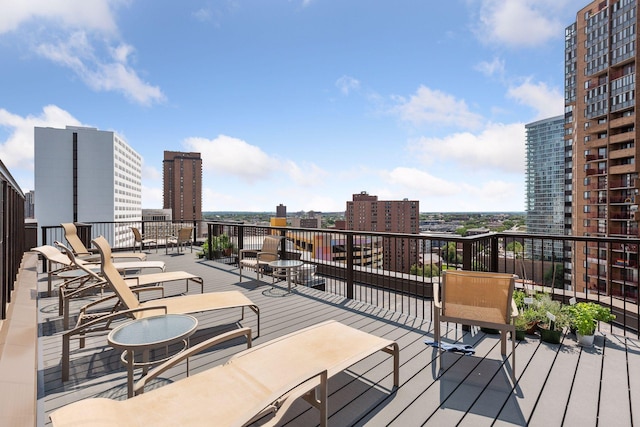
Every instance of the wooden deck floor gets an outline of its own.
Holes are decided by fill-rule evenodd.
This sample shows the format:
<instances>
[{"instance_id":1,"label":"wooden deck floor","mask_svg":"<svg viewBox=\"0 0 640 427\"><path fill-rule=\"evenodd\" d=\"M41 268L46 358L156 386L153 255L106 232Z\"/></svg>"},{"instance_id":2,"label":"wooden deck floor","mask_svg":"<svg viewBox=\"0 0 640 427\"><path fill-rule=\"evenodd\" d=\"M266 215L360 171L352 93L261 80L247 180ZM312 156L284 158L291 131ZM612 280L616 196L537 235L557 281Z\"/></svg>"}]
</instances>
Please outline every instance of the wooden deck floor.
<instances>
[{"instance_id":1,"label":"wooden deck floor","mask_svg":"<svg viewBox=\"0 0 640 427\"><path fill-rule=\"evenodd\" d=\"M431 319L414 318L312 289L300 287L288 296L274 296L269 285L251 279L238 283L237 273L232 267L212 262L200 262L188 251L182 255L149 254L149 259L166 261L168 271L185 270L205 278L205 292L240 289L261 308L261 335L254 343L260 343L325 320L334 319L367 332L397 341L400 348L400 387L392 392L392 364L389 356L381 354L370 357L330 380L329 421L331 426L506 425L558 426L633 425L634 419L640 417L640 343L635 339L612 333L597 336L595 347L588 349L578 347L572 334L567 334L560 345L543 344L537 337L529 337L516 347L516 385L510 381L510 358L501 357L498 337L478 331L466 332L450 324L447 340L473 345L476 355L466 356L449 352L441 353L423 342L433 338ZM90 339L85 349L77 349L77 342L72 343L71 380L63 384L60 378L61 341L62 323L59 316L57 298L44 298L45 278L40 274L39 287L40 338L40 386L38 403L46 421L50 412L70 402L96 396L124 399L126 395L126 372L119 359L120 354L106 344L106 335ZM196 343L224 330L235 327L240 314L235 310L197 314L200 326L191 342ZM239 340L194 357L190 362L192 374L225 361L231 355L243 349L245 345ZM318 412L301 399L287 412L282 424L289 426L317 426ZM184 377L185 367L180 364L151 386L158 386ZM242 324L256 328L255 316L249 312ZM183 292L184 284L168 286L168 293Z\"/></svg>"}]
</instances>

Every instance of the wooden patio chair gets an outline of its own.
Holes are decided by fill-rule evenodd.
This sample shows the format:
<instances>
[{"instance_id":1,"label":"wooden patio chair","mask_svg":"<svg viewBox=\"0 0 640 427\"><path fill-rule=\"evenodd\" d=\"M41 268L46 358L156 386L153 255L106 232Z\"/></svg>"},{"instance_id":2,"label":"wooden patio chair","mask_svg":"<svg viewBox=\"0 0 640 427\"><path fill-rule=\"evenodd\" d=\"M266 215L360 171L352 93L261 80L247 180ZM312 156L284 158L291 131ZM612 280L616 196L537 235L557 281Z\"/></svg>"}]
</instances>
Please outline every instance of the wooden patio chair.
<instances>
[{"instance_id":1,"label":"wooden patio chair","mask_svg":"<svg viewBox=\"0 0 640 427\"><path fill-rule=\"evenodd\" d=\"M299 396L320 411L320 426L328 425L328 379L381 350L393 356L393 386L389 392L394 392L399 384L399 350L396 342L370 334L334 321L328 321L292 333L240 352L225 363L143 394L144 385L172 366L217 342L219 337L193 347L176 358L171 359L150 372L135 385L138 396L122 401L105 398L92 398L79 401L54 411L50 416L54 427L86 425L114 426L159 426L194 425L243 426L273 415L265 425L275 425Z\"/></svg>"},{"instance_id":2,"label":"wooden patio chair","mask_svg":"<svg viewBox=\"0 0 640 427\"><path fill-rule=\"evenodd\" d=\"M140 251L142 254L145 245L155 245L157 254L158 248L158 243L156 239L151 239L144 235L135 227L130 227L130 228L134 235L134 253L137 246L140 245Z\"/></svg>"},{"instance_id":3,"label":"wooden patio chair","mask_svg":"<svg viewBox=\"0 0 640 427\"><path fill-rule=\"evenodd\" d=\"M160 314L188 314L206 311L235 308L241 308L241 320L243 320L245 308L251 309L257 315L257 327L256 338L260 333L260 314L258 306L242 293L238 291L215 292L200 294L183 295L140 302L135 294L150 289L156 291L158 287L131 289L115 267L111 259L111 248L104 237L100 236L92 241L99 251L101 255L102 276L114 292L114 295L88 304L80 310L76 327L63 334L62 369L62 380L67 381L69 377L70 341L74 337L80 340L80 347L84 347L84 338L88 333L103 332L110 329L111 321L125 316L137 319ZM88 309L106 302L111 299L115 299L123 309L106 313L91 313Z\"/></svg>"},{"instance_id":4,"label":"wooden patio chair","mask_svg":"<svg viewBox=\"0 0 640 427\"><path fill-rule=\"evenodd\" d=\"M173 236L168 236L167 239L165 249L166 253L168 253L168 248L171 246L177 248L178 252L181 252L181 248L184 248L186 251L186 245L189 244L191 248L191 252L193 252L193 242L192 237L193 227L185 227L180 229L179 228L177 235Z\"/></svg>"},{"instance_id":5,"label":"wooden patio chair","mask_svg":"<svg viewBox=\"0 0 640 427\"><path fill-rule=\"evenodd\" d=\"M512 319L518 316L518 310L512 297L515 285L515 276L511 274L455 270L447 270L442 273L441 291L438 286L434 286L434 339L441 349L441 337L440 322L453 322L467 325L471 325L499 330L501 334L501 355L506 355L507 332L511 334L512 347L511 377L515 381L516 364L515 359L515 327Z\"/></svg>"},{"instance_id":6,"label":"wooden patio chair","mask_svg":"<svg viewBox=\"0 0 640 427\"><path fill-rule=\"evenodd\" d=\"M248 268L255 271L259 281L270 261L271 262L280 259L279 250L284 236L273 236L271 235L264 238L262 246L260 250L250 249L243 249L239 251L239 281L242 282L242 272L243 268Z\"/></svg>"},{"instance_id":7,"label":"wooden patio chair","mask_svg":"<svg viewBox=\"0 0 640 427\"><path fill-rule=\"evenodd\" d=\"M70 246L77 258L87 261L99 262L100 257L96 250L88 249L79 237L77 231L77 227L72 223L61 223L62 228L64 229L65 237ZM111 254L113 258L134 258L142 261L146 260L146 254L131 252L116 252Z\"/></svg>"}]
</instances>

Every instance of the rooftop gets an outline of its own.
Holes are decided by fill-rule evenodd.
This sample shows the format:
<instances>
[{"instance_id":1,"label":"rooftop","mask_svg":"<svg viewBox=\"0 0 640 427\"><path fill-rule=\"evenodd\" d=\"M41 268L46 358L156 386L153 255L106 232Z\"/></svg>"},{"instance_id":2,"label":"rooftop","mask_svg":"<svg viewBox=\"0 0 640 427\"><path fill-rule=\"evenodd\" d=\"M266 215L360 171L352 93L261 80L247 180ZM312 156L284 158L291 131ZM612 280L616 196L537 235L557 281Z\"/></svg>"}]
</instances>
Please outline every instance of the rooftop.
<instances>
[{"instance_id":1,"label":"rooftop","mask_svg":"<svg viewBox=\"0 0 640 427\"><path fill-rule=\"evenodd\" d=\"M594 348L579 348L573 335L567 332L559 345L545 343L532 336L517 344L516 384L510 381L510 358L500 356L499 337L474 329L467 333L455 324L448 324L447 341L473 345L476 354L469 356L451 352L441 353L423 341L434 338L428 300L425 318L411 316L315 289L299 286L289 295L272 291L271 278L260 281L245 278L240 284L235 266L198 259L189 251L180 255L149 252L148 259L165 261L168 271L184 270L203 277L206 291L240 290L261 308L261 333L255 345L326 320L334 319L367 332L396 341L400 348L400 387L392 392L392 365L387 355L373 355L329 380L329 425L337 425L510 425L593 425L599 422L609 425L633 425L633 413L640 414L640 346L638 340L608 326L597 336ZM106 334L89 338L85 349L78 349L77 341L72 342L70 381L62 383L60 370L62 321L58 314L58 298L46 296L46 275L34 273L41 270L36 256L30 253L25 258L19 291L32 288L25 299L33 304L37 288L37 420L39 425L49 424L48 413L71 402L90 397L126 398L126 370L120 360L120 352L107 345ZM200 326L191 340L192 345L230 328L235 328L239 316L236 310L196 314ZM221 363L246 347L239 339L190 359L191 374ZM282 423L288 426L317 425L318 411L300 399L286 414ZM156 387L185 377L185 365L178 365L151 386ZM0 372L7 373L7 364L17 360L26 361L24 356L8 357L5 349L0 360ZM184 283L167 286L167 295L184 292ZM255 316L247 315L242 325L255 328ZM2 375L2 389L7 391L12 375ZM72 310L76 309L88 300L75 300ZM15 392L4 400L20 397Z\"/></svg>"}]
</instances>

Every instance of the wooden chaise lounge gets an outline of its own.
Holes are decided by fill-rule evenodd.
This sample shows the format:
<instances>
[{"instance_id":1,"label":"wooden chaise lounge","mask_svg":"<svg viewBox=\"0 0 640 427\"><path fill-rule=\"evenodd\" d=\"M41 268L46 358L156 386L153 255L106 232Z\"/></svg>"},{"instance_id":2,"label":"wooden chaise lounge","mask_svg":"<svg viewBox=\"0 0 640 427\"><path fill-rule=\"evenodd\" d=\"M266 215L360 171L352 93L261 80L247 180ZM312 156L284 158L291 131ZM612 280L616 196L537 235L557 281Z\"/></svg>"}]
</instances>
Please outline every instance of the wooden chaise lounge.
<instances>
[{"instance_id":1,"label":"wooden chaise lounge","mask_svg":"<svg viewBox=\"0 0 640 427\"><path fill-rule=\"evenodd\" d=\"M60 223L64 231L66 239L74 253L77 257L86 261L99 261L99 254L90 249L87 248L78 235L77 228L74 223ZM146 260L146 254L142 253L128 252L117 252L112 253L112 257L121 259L124 258L133 258L142 261Z\"/></svg>"},{"instance_id":2,"label":"wooden chaise lounge","mask_svg":"<svg viewBox=\"0 0 640 427\"><path fill-rule=\"evenodd\" d=\"M92 241L99 250L101 258L102 275L114 292L113 298L117 298L123 309L115 312L94 314L86 310L97 302L91 303L82 308L78 317L76 327L62 334L62 380L66 382L69 378L70 340L74 338L80 339L80 347L84 346L84 338L86 334L108 330L112 321L126 316L137 319L161 314L188 314L216 310L238 308L242 311L241 320L243 320L245 308L251 309L257 316L257 323L256 338L260 333L260 312L258 306L240 291L230 291L183 295L140 302L135 294L115 267L111 259L111 248L104 237L100 236ZM104 297L101 302L107 301Z\"/></svg>"},{"instance_id":3,"label":"wooden chaise lounge","mask_svg":"<svg viewBox=\"0 0 640 427\"><path fill-rule=\"evenodd\" d=\"M80 269L78 264L83 264L95 272L99 272L99 259L92 262L80 259L72 260L65 254L55 247L50 245L38 246L30 250L37 252L43 256L47 262L46 268L48 284L47 295L51 296L53 285L53 277L56 276L69 281L81 281L89 277L81 271L79 275L73 275L71 271ZM121 272L146 269L150 268L165 271L165 264L163 261L128 261L124 262L118 262L114 263L116 269ZM69 277L64 277L67 272L70 273Z\"/></svg>"},{"instance_id":4,"label":"wooden chaise lounge","mask_svg":"<svg viewBox=\"0 0 640 427\"><path fill-rule=\"evenodd\" d=\"M240 352L225 363L189 377L123 401L118 401L105 398L92 398L73 403L50 414L54 427L73 426L195 426L199 425L240 426L249 424L272 413L276 416L267 421L271 425L278 421L296 398L301 397L320 411L320 426L326 426L328 421L328 379L380 350L393 356L393 391L399 384L399 354L397 342L381 338L334 321L328 321L295 332ZM147 381L174 364L177 360L169 360L141 380ZM181 360L203 349L202 344L181 356ZM139 383L135 385L139 393L145 385Z\"/></svg>"}]
</instances>

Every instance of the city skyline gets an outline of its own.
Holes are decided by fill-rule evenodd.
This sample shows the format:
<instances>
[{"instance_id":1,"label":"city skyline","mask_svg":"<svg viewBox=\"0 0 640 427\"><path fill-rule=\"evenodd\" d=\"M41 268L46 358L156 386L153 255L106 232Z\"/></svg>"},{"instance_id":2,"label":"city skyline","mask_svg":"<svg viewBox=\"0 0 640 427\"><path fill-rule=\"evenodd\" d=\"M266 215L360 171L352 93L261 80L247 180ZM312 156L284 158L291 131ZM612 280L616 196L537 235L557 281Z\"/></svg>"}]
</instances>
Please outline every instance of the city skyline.
<instances>
[{"instance_id":1,"label":"city skyline","mask_svg":"<svg viewBox=\"0 0 640 427\"><path fill-rule=\"evenodd\" d=\"M175 4L98 0L89 4L72 0L43 8L35 1L5 4L0 19L0 53L5 60L0 74L0 157L25 192L33 188L33 127L89 126L116 132L143 157L143 208L162 207L162 157L165 150L203 153L203 211L272 211L279 202L293 211L342 211L352 194L365 190L385 200L418 199L425 212L522 212L525 208L525 124L563 113L564 30L587 0L500 2L494 0L427 3L364 1L339 3L320 0Z\"/></svg>"}]
</instances>

